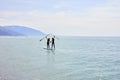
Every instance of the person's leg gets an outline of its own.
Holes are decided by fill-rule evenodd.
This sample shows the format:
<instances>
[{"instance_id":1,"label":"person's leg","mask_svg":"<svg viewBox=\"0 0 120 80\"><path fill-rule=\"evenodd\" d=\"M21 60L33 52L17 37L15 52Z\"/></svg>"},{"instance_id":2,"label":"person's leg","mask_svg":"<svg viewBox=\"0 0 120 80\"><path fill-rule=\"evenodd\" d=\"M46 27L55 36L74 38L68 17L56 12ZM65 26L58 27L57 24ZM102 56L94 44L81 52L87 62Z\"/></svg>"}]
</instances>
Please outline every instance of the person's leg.
<instances>
[{"instance_id":1,"label":"person's leg","mask_svg":"<svg viewBox=\"0 0 120 80\"><path fill-rule=\"evenodd\" d=\"M51 48L50 47L48 42L47 45L47 49Z\"/></svg>"},{"instance_id":2,"label":"person's leg","mask_svg":"<svg viewBox=\"0 0 120 80\"><path fill-rule=\"evenodd\" d=\"M55 43L54 45L54 50L55 48Z\"/></svg>"},{"instance_id":3,"label":"person's leg","mask_svg":"<svg viewBox=\"0 0 120 80\"><path fill-rule=\"evenodd\" d=\"M48 43L47 45L47 50L48 48Z\"/></svg>"},{"instance_id":4,"label":"person's leg","mask_svg":"<svg viewBox=\"0 0 120 80\"><path fill-rule=\"evenodd\" d=\"M50 43L48 46L48 49L50 49Z\"/></svg>"},{"instance_id":5,"label":"person's leg","mask_svg":"<svg viewBox=\"0 0 120 80\"><path fill-rule=\"evenodd\" d=\"M53 49L53 44L52 42L51 49Z\"/></svg>"}]
</instances>

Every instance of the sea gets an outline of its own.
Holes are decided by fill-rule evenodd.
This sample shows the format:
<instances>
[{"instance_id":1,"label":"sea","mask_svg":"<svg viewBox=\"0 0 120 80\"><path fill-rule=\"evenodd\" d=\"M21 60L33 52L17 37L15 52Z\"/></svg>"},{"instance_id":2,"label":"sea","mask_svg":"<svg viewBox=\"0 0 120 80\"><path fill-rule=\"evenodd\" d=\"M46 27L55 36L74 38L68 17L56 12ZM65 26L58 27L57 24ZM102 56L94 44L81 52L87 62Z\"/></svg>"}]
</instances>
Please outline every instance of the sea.
<instances>
[{"instance_id":1,"label":"sea","mask_svg":"<svg viewBox=\"0 0 120 80\"><path fill-rule=\"evenodd\" d=\"M50 50L44 49L46 46L46 41L45 39L41 41L39 40L43 37L9 37L5 36L7 37L0 37L0 80L120 80L120 37L88 37L80 36L82 37L76 36L60 36L59 35L57 39L55 39L55 43L56 49L54 50Z\"/></svg>"}]
</instances>

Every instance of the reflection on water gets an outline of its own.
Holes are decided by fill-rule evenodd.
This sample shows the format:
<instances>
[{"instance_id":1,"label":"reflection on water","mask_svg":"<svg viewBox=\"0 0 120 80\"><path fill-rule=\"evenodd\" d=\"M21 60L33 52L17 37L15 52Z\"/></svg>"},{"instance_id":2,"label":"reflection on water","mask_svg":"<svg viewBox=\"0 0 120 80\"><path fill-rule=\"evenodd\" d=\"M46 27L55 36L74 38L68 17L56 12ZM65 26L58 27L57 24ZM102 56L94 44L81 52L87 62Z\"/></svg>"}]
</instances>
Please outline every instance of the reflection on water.
<instances>
[{"instance_id":1,"label":"reflection on water","mask_svg":"<svg viewBox=\"0 0 120 80\"><path fill-rule=\"evenodd\" d=\"M53 67L55 62L55 50L46 50L46 52L47 56L46 54L47 60L47 64L49 67Z\"/></svg>"},{"instance_id":2,"label":"reflection on water","mask_svg":"<svg viewBox=\"0 0 120 80\"><path fill-rule=\"evenodd\" d=\"M48 54L52 54L55 55L55 50L46 50L47 55Z\"/></svg>"}]
</instances>

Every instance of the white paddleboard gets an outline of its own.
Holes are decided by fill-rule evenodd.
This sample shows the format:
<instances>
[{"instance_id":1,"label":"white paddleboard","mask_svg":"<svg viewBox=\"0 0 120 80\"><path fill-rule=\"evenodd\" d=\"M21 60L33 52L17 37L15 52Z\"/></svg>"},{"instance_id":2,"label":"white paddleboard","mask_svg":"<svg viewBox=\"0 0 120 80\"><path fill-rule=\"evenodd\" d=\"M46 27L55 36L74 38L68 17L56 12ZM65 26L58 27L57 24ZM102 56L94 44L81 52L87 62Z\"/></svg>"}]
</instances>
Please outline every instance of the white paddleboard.
<instances>
[{"instance_id":1,"label":"white paddleboard","mask_svg":"<svg viewBox=\"0 0 120 80\"><path fill-rule=\"evenodd\" d=\"M44 49L48 50L52 50L54 49L43 48Z\"/></svg>"}]
</instances>

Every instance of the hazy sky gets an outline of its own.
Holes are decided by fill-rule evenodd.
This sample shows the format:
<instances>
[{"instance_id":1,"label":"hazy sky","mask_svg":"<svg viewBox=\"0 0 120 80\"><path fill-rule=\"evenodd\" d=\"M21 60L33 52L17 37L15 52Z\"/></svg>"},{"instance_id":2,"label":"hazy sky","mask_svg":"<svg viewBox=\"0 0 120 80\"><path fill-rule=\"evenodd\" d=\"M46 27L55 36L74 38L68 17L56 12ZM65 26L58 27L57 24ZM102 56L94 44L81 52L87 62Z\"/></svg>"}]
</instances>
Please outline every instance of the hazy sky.
<instances>
[{"instance_id":1,"label":"hazy sky","mask_svg":"<svg viewBox=\"0 0 120 80\"><path fill-rule=\"evenodd\" d=\"M0 0L0 24L1 26L6 25L20 25L30 27L41 30L42 31L46 33L52 33L58 35L66 35L93 36L120 36L120 0Z\"/></svg>"}]
</instances>

